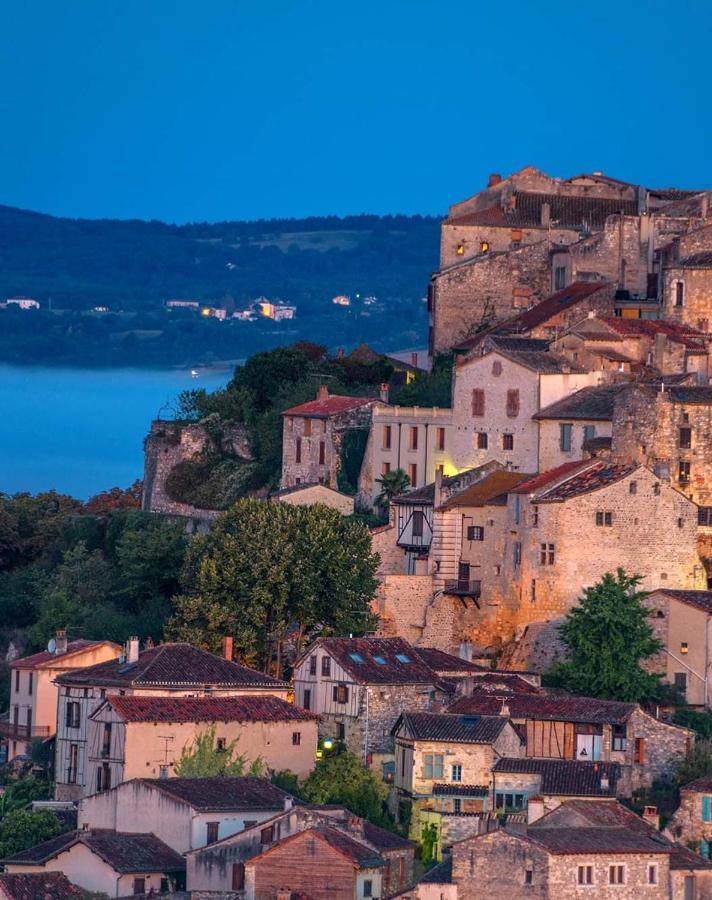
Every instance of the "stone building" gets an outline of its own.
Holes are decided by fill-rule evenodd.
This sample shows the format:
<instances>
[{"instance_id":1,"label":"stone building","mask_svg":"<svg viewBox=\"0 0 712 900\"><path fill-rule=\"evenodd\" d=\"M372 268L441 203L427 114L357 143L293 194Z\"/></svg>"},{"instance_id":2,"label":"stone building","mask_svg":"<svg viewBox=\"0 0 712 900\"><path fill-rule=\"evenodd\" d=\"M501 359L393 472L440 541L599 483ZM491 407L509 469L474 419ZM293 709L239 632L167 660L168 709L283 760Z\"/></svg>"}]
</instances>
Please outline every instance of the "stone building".
<instances>
[{"instance_id":1,"label":"stone building","mask_svg":"<svg viewBox=\"0 0 712 900\"><path fill-rule=\"evenodd\" d=\"M648 662L651 671L663 674L665 681L674 686L691 706L709 707L712 702L708 685L712 677L712 591L662 588L651 592L645 599L645 603L652 613L649 621L657 637L663 644L662 650Z\"/></svg>"},{"instance_id":2,"label":"stone building","mask_svg":"<svg viewBox=\"0 0 712 900\"><path fill-rule=\"evenodd\" d=\"M317 399L283 411L283 444L281 488L286 489L302 484L322 484L336 489L341 463L341 446L345 433L355 430L367 431L370 425L375 398L330 395L327 387L323 385L318 388Z\"/></svg>"},{"instance_id":3,"label":"stone building","mask_svg":"<svg viewBox=\"0 0 712 900\"><path fill-rule=\"evenodd\" d=\"M710 859L712 848L712 777L702 777L681 787L679 805L668 826L669 831L675 839L688 846L693 846L706 859Z\"/></svg>"},{"instance_id":4,"label":"stone building","mask_svg":"<svg viewBox=\"0 0 712 900\"><path fill-rule=\"evenodd\" d=\"M495 810L526 810L530 822L542 815L556 808L568 798L615 798L624 786L621 782L621 768L619 763L597 761L534 758L530 757L503 758L496 761L492 773L492 793Z\"/></svg>"},{"instance_id":5,"label":"stone building","mask_svg":"<svg viewBox=\"0 0 712 900\"><path fill-rule=\"evenodd\" d=\"M206 895L213 897L223 891L246 891L230 896L238 896L246 900L249 888L245 876L249 860L259 855L268 848L296 834L315 828L332 828L370 848L372 853L381 859L382 892L380 896L388 897L412 883L415 844L399 835L381 828L339 806L308 806L304 804L295 806L262 822L248 826L243 830L208 846L187 853L187 887L197 898Z\"/></svg>"},{"instance_id":6,"label":"stone building","mask_svg":"<svg viewBox=\"0 0 712 900\"><path fill-rule=\"evenodd\" d=\"M701 507L712 508L712 388L705 386L631 384L617 394L614 403L612 457L618 461L635 461L651 467L662 482L672 485Z\"/></svg>"},{"instance_id":7,"label":"stone building","mask_svg":"<svg viewBox=\"0 0 712 900\"><path fill-rule=\"evenodd\" d=\"M184 643L167 643L139 651L138 639L130 638L125 654L114 660L65 673L56 679L59 692L55 757L55 800L77 800L94 792L98 777L97 768L103 769L104 759L92 770L88 759L101 753L103 738L98 746L90 744L90 716L111 696L166 697L205 696L220 697L265 695L286 699L290 685L256 671L232 662L232 642L228 637L224 642L225 659Z\"/></svg>"},{"instance_id":8,"label":"stone building","mask_svg":"<svg viewBox=\"0 0 712 900\"><path fill-rule=\"evenodd\" d=\"M712 303L712 223L688 231L661 249L658 255L658 267L662 276L660 295L662 315L667 319L685 324L705 332L710 331L710 307ZM709 202L703 210L705 219L709 214Z\"/></svg>"}]
</instances>

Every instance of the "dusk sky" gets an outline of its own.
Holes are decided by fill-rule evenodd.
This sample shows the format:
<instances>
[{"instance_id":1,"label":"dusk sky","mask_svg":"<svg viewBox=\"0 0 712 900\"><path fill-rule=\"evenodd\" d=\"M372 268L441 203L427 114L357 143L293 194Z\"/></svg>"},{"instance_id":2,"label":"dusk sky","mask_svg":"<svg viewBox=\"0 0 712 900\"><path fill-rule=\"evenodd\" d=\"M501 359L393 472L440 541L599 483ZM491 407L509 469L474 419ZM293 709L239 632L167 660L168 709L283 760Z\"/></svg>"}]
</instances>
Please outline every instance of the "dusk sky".
<instances>
[{"instance_id":1,"label":"dusk sky","mask_svg":"<svg viewBox=\"0 0 712 900\"><path fill-rule=\"evenodd\" d=\"M440 213L451 203L480 190L490 172L508 173L528 163L562 177L597 169L619 178L657 186L711 187L712 97L709 63L712 7L708 0L668 2L453 2L449 0L361 0L357 2L196 0L6 0L0 13L0 203L68 216L161 218L171 222L369 212Z\"/></svg>"}]
</instances>

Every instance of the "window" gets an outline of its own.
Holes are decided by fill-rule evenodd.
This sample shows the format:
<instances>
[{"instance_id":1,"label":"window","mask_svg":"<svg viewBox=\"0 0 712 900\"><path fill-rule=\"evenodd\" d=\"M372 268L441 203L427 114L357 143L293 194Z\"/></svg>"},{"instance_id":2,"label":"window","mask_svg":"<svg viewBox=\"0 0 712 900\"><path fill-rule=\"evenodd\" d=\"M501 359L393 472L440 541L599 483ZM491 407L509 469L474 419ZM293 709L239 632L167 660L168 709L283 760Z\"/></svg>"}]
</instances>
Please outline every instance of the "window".
<instances>
[{"instance_id":1,"label":"window","mask_svg":"<svg viewBox=\"0 0 712 900\"><path fill-rule=\"evenodd\" d=\"M551 543L540 543L540 565L553 565L555 561L555 545Z\"/></svg>"},{"instance_id":2,"label":"window","mask_svg":"<svg viewBox=\"0 0 712 900\"><path fill-rule=\"evenodd\" d=\"M591 440L595 437L596 431L596 425L585 425L583 428L583 438L584 442Z\"/></svg>"},{"instance_id":3,"label":"window","mask_svg":"<svg viewBox=\"0 0 712 900\"><path fill-rule=\"evenodd\" d=\"M495 800L495 808L518 809L522 809L524 806L524 794L504 793L497 793Z\"/></svg>"},{"instance_id":4,"label":"window","mask_svg":"<svg viewBox=\"0 0 712 900\"><path fill-rule=\"evenodd\" d=\"M411 662L410 658L406 654L402 653L395 653L395 659L402 663L407 664Z\"/></svg>"},{"instance_id":5,"label":"window","mask_svg":"<svg viewBox=\"0 0 712 900\"><path fill-rule=\"evenodd\" d=\"M295 746L300 746L301 744L301 732L293 732L292 737L292 744Z\"/></svg>"},{"instance_id":6,"label":"window","mask_svg":"<svg viewBox=\"0 0 712 900\"><path fill-rule=\"evenodd\" d=\"M477 449L487 449L488 445L488 437L487 433L483 432L477 432Z\"/></svg>"},{"instance_id":7,"label":"window","mask_svg":"<svg viewBox=\"0 0 712 900\"><path fill-rule=\"evenodd\" d=\"M419 430L417 426L410 426L410 435L409 446L411 450L417 450L418 446Z\"/></svg>"},{"instance_id":8,"label":"window","mask_svg":"<svg viewBox=\"0 0 712 900\"><path fill-rule=\"evenodd\" d=\"M78 751L78 744L72 742L69 749L69 758L67 774L67 782L71 784L76 783L77 779Z\"/></svg>"},{"instance_id":9,"label":"window","mask_svg":"<svg viewBox=\"0 0 712 900\"><path fill-rule=\"evenodd\" d=\"M514 448L514 435L506 433L502 435L502 444L503 450L508 451L512 451Z\"/></svg>"},{"instance_id":10,"label":"window","mask_svg":"<svg viewBox=\"0 0 712 900\"><path fill-rule=\"evenodd\" d=\"M522 547L521 542L513 542L513 564L515 568L519 567L521 563L521 553Z\"/></svg>"},{"instance_id":11,"label":"window","mask_svg":"<svg viewBox=\"0 0 712 900\"><path fill-rule=\"evenodd\" d=\"M372 889L372 879L366 879L363 883L363 898L369 898L373 896Z\"/></svg>"},{"instance_id":12,"label":"window","mask_svg":"<svg viewBox=\"0 0 712 900\"><path fill-rule=\"evenodd\" d=\"M29 696L33 694L33 672L29 672L28 689Z\"/></svg>"},{"instance_id":13,"label":"window","mask_svg":"<svg viewBox=\"0 0 712 900\"><path fill-rule=\"evenodd\" d=\"M644 764L646 760L646 753L645 738L639 737L641 738L635 738L634 743L634 764Z\"/></svg>"},{"instance_id":14,"label":"window","mask_svg":"<svg viewBox=\"0 0 712 900\"><path fill-rule=\"evenodd\" d=\"M702 817L704 822L712 822L712 796L708 795L703 795L702 800Z\"/></svg>"},{"instance_id":15,"label":"window","mask_svg":"<svg viewBox=\"0 0 712 900\"><path fill-rule=\"evenodd\" d=\"M532 527L538 527L539 521L539 515L538 506L534 505L532 508Z\"/></svg>"},{"instance_id":16,"label":"window","mask_svg":"<svg viewBox=\"0 0 712 900\"><path fill-rule=\"evenodd\" d=\"M320 440L319 447L319 465L325 465L325 442Z\"/></svg>"},{"instance_id":17,"label":"window","mask_svg":"<svg viewBox=\"0 0 712 900\"><path fill-rule=\"evenodd\" d=\"M219 828L219 822L207 822L206 825L206 842L208 845L217 842L218 838Z\"/></svg>"},{"instance_id":18,"label":"window","mask_svg":"<svg viewBox=\"0 0 712 900\"><path fill-rule=\"evenodd\" d=\"M580 885L591 885L594 883L593 874L593 865L578 865L577 882Z\"/></svg>"},{"instance_id":19,"label":"window","mask_svg":"<svg viewBox=\"0 0 712 900\"><path fill-rule=\"evenodd\" d=\"M317 659L316 655L310 656L309 665L309 673L313 676L317 674Z\"/></svg>"},{"instance_id":20,"label":"window","mask_svg":"<svg viewBox=\"0 0 712 900\"><path fill-rule=\"evenodd\" d=\"M422 511L417 510L412 513L412 537L423 537L424 514Z\"/></svg>"},{"instance_id":21,"label":"window","mask_svg":"<svg viewBox=\"0 0 712 900\"><path fill-rule=\"evenodd\" d=\"M457 244L456 251L456 255L461 256L463 256L465 252L465 248L463 243L461 242Z\"/></svg>"},{"instance_id":22,"label":"window","mask_svg":"<svg viewBox=\"0 0 712 900\"><path fill-rule=\"evenodd\" d=\"M660 485L659 483L655 483L653 489L654 495L659 496L660 494Z\"/></svg>"},{"instance_id":23,"label":"window","mask_svg":"<svg viewBox=\"0 0 712 900\"><path fill-rule=\"evenodd\" d=\"M461 813L461 799L456 797L453 801L453 811L456 815L457 814Z\"/></svg>"},{"instance_id":24,"label":"window","mask_svg":"<svg viewBox=\"0 0 712 900\"><path fill-rule=\"evenodd\" d=\"M331 659L327 656L323 656L321 663L321 672L322 676L329 676L331 673Z\"/></svg>"},{"instance_id":25,"label":"window","mask_svg":"<svg viewBox=\"0 0 712 900\"><path fill-rule=\"evenodd\" d=\"M480 526L467 526L467 539L470 541L484 541L484 527Z\"/></svg>"},{"instance_id":26,"label":"window","mask_svg":"<svg viewBox=\"0 0 712 900\"><path fill-rule=\"evenodd\" d=\"M708 526L712 525L712 507L699 507L698 512L698 525Z\"/></svg>"},{"instance_id":27,"label":"window","mask_svg":"<svg viewBox=\"0 0 712 900\"><path fill-rule=\"evenodd\" d=\"M111 746L112 723L104 723L102 746L101 753L102 757L110 757Z\"/></svg>"},{"instance_id":28,"label":"window","mask_svg":"<svg viewBox=\"0 0 712 900\"><path fill-rule=\"evenodd\" d=\"M341 741L345 741L345 727L344 723L336 723L337 733L337 740Z\"/></svg>"},{"instance_id":29,"label":"window","mask_svg":"<svg viewBox=\"0 0 712 900\"><path fill-rule=\"evenodd\" d=\"M521 514L521 502L519 494L514 494L514 524L520 524Z\"/></svg>"},{"instance_id":30,"label":"window","mask_svg":"<svg viewBox=\"0 0 712 900\"><path fill-rule=\"evenodd\" d=\"M454 782L462 782L462 764L453 764L451 768L451 780Z\"/></svg>"},{"instance_id":31,"label":"window","mask_svg":"<svg viewBox=\"0 0 712 900\"><path fill-rule=\"evenodd\" d=\"M529 885L533 884L533 870L529 869L525 869L525 874L524 881L525 885Z\"/></svg>"},{"instance_id":32,"label":"window","mask_svg":"<svg viewBox=\"0 0 712 900\"><path fill-rule=\"evenodd\" d=\"M657 864L649 864L647 871L647 883L651 885L658 885L658 869Z\"/></svg>"},{"instance_id":33,"label":"window","mask_svg":"<svg viewBox=\"0 0 712 900\"><path fill-rule=\"evenodd\" d=\"M78 702L74 701L66 703L66 714L65 723L67 728L79 728L80 720L80 707Z\"/></svg>"},{"instance_id":34,"label":"window","mask_svg":"<svg viewBox=\"0 0 712 900\"><path fill-rule=\"evenodd\" d=\"M689 647L688 642L681 642L680 649L680 653L683 654L687 654L689 651Z\"/></svg>"},{"instance_id":35,"label":"window","mask_svg":"<svg viewBox=\"0 0 712 900\"><path fill-rule=\"evenodd\" d=\"M629 484L629 493L632 494L636 494L637 492L637 481L631 481Z\"/></svg>"},{"instance_id":36,"label":"window","mask_svg":"<svg viewBox=\"0 0 712 900\"><path fill-rule=\"evenodd\" d=\"M691 439L692 431L690 427L679 427L679 436L678 445L680 449L691 449Z\"/></svg>"},{"instance_id":37,"label":"window","mask_svg":"<svg viewBox=\"0 0 712 900\"><path fill-rule=\"evenodd\" d=\"M677 690L684 694L687 688L687 676L685 672L674 672L674 685Z\"/></svg>"},{"instance_id":38,"label":"window","mask_svg":"<svg viewBox=\"0 0 712 900\"><path fill-rule=\"evenodd\" d=\"M295 442L295 463L301 463L301 438L297 438Z\"/></svg>"},{"instance_id":39,"label":"window","mask_svg":"<svg viewBox=\"0 0 712 900\"><path fill-rule=\"evenodd\" d=\"M675 286L675 306L680 307L684 306L684 282L678 281Z\"/></svg>"},{"instance_id":40,"label":"window","mask_svg":"<svg viewBox=\"0 0 712 900\"><path fill-rule=\"evenodd\" d=\"M303 708L307 710L311 709L311 689L305 689L303 693Z\"/></svg>"},{"instance_id":41,"label":"window","mask_svg":"<svg viewBox=\"0 0 712 900\"><path fill-rule=\"evenodd\" d=\"M572 448L572 433L573 425L569 423L561 423L559 427L560 433L560 438L559 442L561 452L570 452Z\"/></svg>"},{"instance_id":42,"label":"window","mask_svg":"<svg viewBox=\"0 0 712 900\"><path fill-rule=\"evenodd\" d=\"M18 668L15 673L15 691L19 693L20 687L20 671Z\"/></svg>"},{"instance_id":43,"label":"window","mask_svg":"<svg viewBox=\"0 0 712 900\"><path fill-rule=\"evenodd\" d=\"M610 511L597 511L595 514L595 518L596 526L601 527L611 527L613 522L613 513Z\"/></svg>"},{"instance_id":44,"label":"window","mask_svg":"<svg viewBox=\"0 0 712 900\"><path fill-rule=\"evenodd\" d=\"M696 880L695 876L684 876L684 885L683 892L684 900L695 900L696 896Z\"/></svg>"},{"instance_id":45,"label":"window","mask_svg":"<svg viewBox=\"0 0 712 900\"><path fill-rule=\"evenodd\" d=\"M303 432L304 436L311 436L312 430L312 420L307 417L304 421L304 425Z\"/></svg>"},{"instance_id":46,"label":"window","mask_svg":"<svg viewBox=\"0 0 712 900\"><path fill-rule=\"evenodd\" d=\"M392 435L392 429L391 425L384 425L382 433L383 438L382 443L382 449L386 450L391 449Z\"/></svg>"},{"instance_id":47,"label":"window","mask_svg":"<svg viewBox=\"0 0 712 900\"><path fill-rule=\"evenodd\" d=\"M492 364L492 375L495 377L499 377L502 372L502 364L500 360L495 360Z\"/></svg>"},{"instance_id":48,"label":"window","mask_svg":"<svg viewBox=\"0 0 712 900\"><path fill-rule=\"evenodd\" d=\"M624 724L614 724L612 727L612 751L626 751L627 747L627 726Z\"/></svg>"},{"instance_id":49,"label":"window","mask_svg":"<svg viewBox=\"0 0 712 900\"><path fill-rule=\"evenodd\" d=\"M273 842L274 838L274 826L268 826L260 830L260 843L264 845L264 844L268 844Z\"/></svg>"},{"instance_id":50,"label":"window","mask_svg":"<svg viewBox=\"0 0 712 900\"><path fill-rule=\"evenodd\" d=\"M557 291L562 290L566 285L566 266L556 266L554 270L554 290Z\"/></svg>"},{"instance_id":51,"label":"window","mask_svg":"<svg viewBox=\"0 0 712 900\"><path fill-rule=\"evenodd\" d=\"M243 890L245 885L245 867L243 863L234 863L232 866L232 891L238 891Z\"/></svg>"},{"instance_id":52,"label":"window","mask_svg":"<svg viewBox=\"0 0 712 900\"><path fill-rule=\"evenodd\" d=\"M481 241L480 245L480 249L483 254L488 253L490 249L490 247L489 242L485 241Z\"/></svg>"},{"instance_id":53,"label":"window","mask_svg":"<svg viewBox=\"0 0 712 900\"><path fill-rule=\"evenodd\" d=\"M360 653L354 652L350 652L349 657L355 662L359 664L364 662L364 657Z\"/></svg>"},{"instance_id":54,"label":"window","mask_svg":"<svg viewBox=\"0 0 712 900\"><path fill-rule=\"evenodd\" d=\"M536 579L532 579L531 582L530 595L530 599L531 603L536 603Z\"/></svg>"},{"instance_id":55,"label":"window","mask_svg":"<svg viewBox=\"0 0 712 900\"><path fill-rule=\"evenodd\" d=\"M513 419L519 415L520 407L520 393L518 389L511 389L507 391L506 400L506 416Z\"/></svg>"},{"instance_id":56,"label":"window","mask_svg":"<svg viewBox=\"0 0 712 900\"><path fill-rule=\"evenodd\" d=\"M623 865L618 864L609 866L609 884L620 885L625 884L625 869Z\"/></svg>"},{"instance_id":57,"label":"window","mask_svg":"<svg viewBox=\"0 0 712 900\"><path fill-rule=\"evenodd\" d=\"M445 450L445 428L439 426L436 430L436 450L441 451Z\"/></svg>"},{"instance_id":58,"label":"window","mask_svg":"<svg viewBox=\"0 0 712 900\"><path fill-rule=\"evenodd\" d=\"M145 895L145 877L135 877L133 880L133 895Z\"/></svg>"},{"instance_id":59,"label":"window","mask_svg":"<svg viewBox=\"0 0 712 900\"><path fill-rule=\"evenodd\" d=\"M96 783L97 787L97 792L99 793L110 790L111 786L111 771L107 762L97 768L97 779Z\"/></svg>"},{"instance_id":60,"label":"window","mask_svg":"<svg viewBox=\"0 0 712 900\"><path fill-rule=\"evenodd\" d=\"M381 466L381 475L387 475L391 470L391 463L389 462L383 462Z\"/></svg>"},{"instance_id":61,"label":"window","mask_svg":"<svg viewBox=\"0 0 712 900\"><path fill-rule=\"evenodd\" d=\"M481 389L472 389L472 397L471 404L473 417L482 417L485 413L485 392Z\"/></svg>"},{"instance_id":62,"label":"window","mask_svg":"<svg viewBox=\"0 0 712 900\"><path fill-rule=\"evenodd\" d=\"M444 758L442 754L423 754L423 777L426 779L443 779L444 764L443 764Z\"/></svg>"},{"instance_id":63,"label":"window","mask_svg":"<svg viewBox=\"0 0 712 900\"><path fill-rule=\"evenodd\" d=\"M334 685L332 689L332 695L333 701L340 704L344 704L348 702L349 690L347 686L342 684L338 685Z\"/></svg>"},{"instance_id":64,"label":"window","mask_svg":"<svg viewBox=\"0 0 712 900\"><path fill-rule=\"evenodd\" d=\"M417 464L411 463L408 467L408 473L410 481L411 486L416 487L417 485Z\"/></svg>"},{"instance_id":65,"label":"window","mask_svg":"<svg viewBox=\"0 0 712 900\"><path fill-rule=\"evenodd\" d=\"M690 475L691 469L690 463L685 461L680 461L679 465L678 478L680 483L689 483L690 479Z\"/></svg>"},{"instance_id":66,"label":"window","mask_svg":"<svg viewBox=\"0 0 712 900\"><path fill-rule=\"evenodd\" d=\"M381 665L385 665L387 663L386 662L385 658L379 655L374 655L373 659L377 664Z\"/></svg>"}]
</instances>

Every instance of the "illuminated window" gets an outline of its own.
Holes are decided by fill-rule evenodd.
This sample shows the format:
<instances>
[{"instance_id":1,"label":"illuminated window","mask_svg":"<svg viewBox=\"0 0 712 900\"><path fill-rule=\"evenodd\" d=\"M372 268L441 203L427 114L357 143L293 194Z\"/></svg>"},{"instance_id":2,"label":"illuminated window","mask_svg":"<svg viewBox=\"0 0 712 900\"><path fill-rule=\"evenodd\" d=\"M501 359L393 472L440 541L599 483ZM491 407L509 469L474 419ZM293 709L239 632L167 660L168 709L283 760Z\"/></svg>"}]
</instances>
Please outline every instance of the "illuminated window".
<instances>
[{"instance_id":1,"label":"illuminated window","mask_svg":"<svg viewBox=\"0 0 712 900\"><path fill-rule=\"evenodd\" d=\"M457 244L456 253L459 257L460 256L464 255L465 249L464 244L461 242Z\"/></svg>"},{"instance_id":2,"label":"illuminated window","mask_svg":"<svg viewBox=\"0 0 712 900\"><path fill-rule=\"evenodd\" d=\"M489 252L490 248L489 242L483 240L480 244L480 249L483 254Z\"/></svg>"}]
</instances>

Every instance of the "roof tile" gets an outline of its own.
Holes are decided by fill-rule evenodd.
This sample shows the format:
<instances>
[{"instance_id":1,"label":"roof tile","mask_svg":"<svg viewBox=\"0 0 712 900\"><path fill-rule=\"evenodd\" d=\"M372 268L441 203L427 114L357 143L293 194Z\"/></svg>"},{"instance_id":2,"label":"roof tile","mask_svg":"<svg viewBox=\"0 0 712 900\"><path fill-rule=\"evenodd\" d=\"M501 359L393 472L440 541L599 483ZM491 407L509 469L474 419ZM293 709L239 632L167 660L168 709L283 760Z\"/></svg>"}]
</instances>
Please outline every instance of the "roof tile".
<instances>
[{"instance_id":1,"label":"roof tile","mask_svg":"<svg viewBox=\"0 0 712 900\"><path fill-rule=\"evenodd\" d=\"M274 696L203 697L174 697L118 696L112 695L105 701L127 722L214 722L257 721L268 722L317 720L317 715Z\"/></svg>"}]
</instances>

